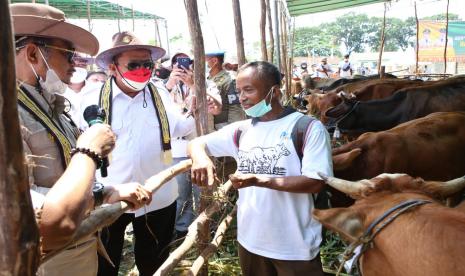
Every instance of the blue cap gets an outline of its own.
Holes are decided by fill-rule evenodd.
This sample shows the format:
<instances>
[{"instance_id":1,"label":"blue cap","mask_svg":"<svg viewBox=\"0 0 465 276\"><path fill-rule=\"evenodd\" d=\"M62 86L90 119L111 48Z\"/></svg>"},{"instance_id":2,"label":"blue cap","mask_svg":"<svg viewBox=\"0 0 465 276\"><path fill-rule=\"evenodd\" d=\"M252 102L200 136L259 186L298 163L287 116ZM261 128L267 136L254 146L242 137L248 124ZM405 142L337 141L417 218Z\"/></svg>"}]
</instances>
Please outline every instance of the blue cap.
<instances>
[{"instance_id":1,"label":"blue cap","mask_svg":"<svg viewBox=\"0 0 465 276\"><path fill-rule=\"evenodd\" d=\"M206 52L205 55L207 57L216 57L223 56L224 58L225 52L226 51L212 51L210 52Z\"/></svg>"}]
</instances>

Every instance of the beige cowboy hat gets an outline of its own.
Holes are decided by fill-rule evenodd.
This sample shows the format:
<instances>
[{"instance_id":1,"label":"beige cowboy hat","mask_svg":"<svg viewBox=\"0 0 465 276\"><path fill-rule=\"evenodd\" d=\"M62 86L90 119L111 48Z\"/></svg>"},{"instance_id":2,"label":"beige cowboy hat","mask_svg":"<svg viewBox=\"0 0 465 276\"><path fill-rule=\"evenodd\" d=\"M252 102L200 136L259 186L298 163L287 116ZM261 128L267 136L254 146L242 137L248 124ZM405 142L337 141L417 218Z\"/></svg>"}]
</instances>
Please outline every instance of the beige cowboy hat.
<instances>
[{"instance_id":1,"label":"beige cowboy hat","mask_svg":"<svg viewBox=\"0 0 465 276\"><path fill-rule=\"evenodd\" d=\"M41 37L62 39L71 42L76 51L88 54L93 56L98 53L99 45L97 38L91 33L84 29L73 24L66 22L65 14L61 10L44 4L26 3L19 3L15 4L11 4L10 9L12 17L14 33L15 36L22 36Z\"/></svg>"},{"instance_id":2,"label":"beige cowboy hat","mask_svg":"<svg viewBox=\"0 0 465 276\"><path fill-rule=\"evenodd\" d=\"M155 61L161 58L165 55L165 50L162 48L142 43L132 32L124 31L114 34L112 38L112 47L102 52L96 57L96 61L97 65L104 69L108 68L108 65L112 63L115 56L121 53L131 50L141 49L150 51L151 53L152 60Z\"/></svg>"}]
</instances>

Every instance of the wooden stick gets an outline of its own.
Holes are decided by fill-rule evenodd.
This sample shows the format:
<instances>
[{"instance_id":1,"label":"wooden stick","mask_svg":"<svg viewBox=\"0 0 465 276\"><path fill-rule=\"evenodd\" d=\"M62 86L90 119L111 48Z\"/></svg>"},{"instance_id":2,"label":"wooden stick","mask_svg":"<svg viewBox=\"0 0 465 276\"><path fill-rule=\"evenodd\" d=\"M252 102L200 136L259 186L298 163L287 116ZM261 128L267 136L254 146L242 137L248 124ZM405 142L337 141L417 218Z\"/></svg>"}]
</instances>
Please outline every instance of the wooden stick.
<instances>
[{"instance_id":1,"label":"wooden stick","mask_svg":"<svg viewBox=\"0 0 465 276\"><path fill-rule=\"evenodd\" d=\"M218 199L217 199L201 213L199 215L191 224L188 229L188 232L182 244L172 252L168 258L156 272L153 276L165 276L170 274L183 257L192 247L197 242L199 234L199 230L209 221L211 216L220 210L222 205L227 201L227 192L231 189L232 185L231 181L227 181L226 183L221 186L218 190Z\"/></svg>"},{"instance_id":2,"label":"wooden stick","mask_svg":"<svg viewBox=\"0 0 465 276\"><path fill-rule=\"evenodd\" d=\"M39 262L39 231L36 223L31 200L27 173L24 163L23 146L20 131L17 105L14 45L10 16L9 1L0 1L0 59L2 64L0 71L0 193L0 275L35 275Z\"/></svg>"},{"instance_id":3,"label":"wooden stick","mask_svg":"<svg viewBox=\"0 0 465 276\"><path fill-rule=\"evenodd\" d=\"M381 79L381 76L380 71L381 73L381 68L382 56L384 48L385 40L385 36L386 18L387 5L388 4L384 3L384 8L383 25L381 35L381 40L379 53L378 64L378 72L380 75L380 77Z\"/></svg>"},{"instance_id":4,"label":"wooden stick","mask_svg":"<svg viewBox=\"0 0 465 276\"><path fill-rule=\"evenodd\" d=\"M236 37L237 57L238 61L238 65L239 67L246 63L245 53L244 48L244 42L242 24L241 15L240 4L239 0L232 0L234 19Z\"/></svg>"},{"instance_id":5,"label":"wooden stick","mask_svg":"<svg viewBox=\"0 0 465 276\"><path fill-rule=\"evenodd\" d=\"M267 15L268 27L269 34L270 40L270 45L269 49L270 51L269 56L268 54L269 60L267 60L271 63L273 63L274 55L274 50L275 44L274 40L272 16L271 13L271 7L270 0L266 0Z\"/></svg>"},{"instance_id":6,"label":"wooden stick","mask_svg":"<svg viewBox=\"0 0 465 276\"><path fill-rule=\"evenodd\" d=\"M267 47L266 40L266 0L260 0L261 8L260 26L261 40L261 59L264 61L268 61Z\"/></svg>"},{"instance_id":7,"label":"wooden stick","mask_svg":"<svg viewBox=\"0 0 465 276\"><path fill-rule=\"evenodd\" d=\"M64 250L72 244L80 239L91 235L106 226L110 225L124 213L132 208L132 206L126 202L120 201L121 202L114 203L108 206L100 208L92 212L90 216L83 221L69 242L61 248L47 254L43 259L43 263L49 260L54 256ZM189 170L192 164L192 159L182 161L159 173L149 178L146 182L145 187L153 193L157 191L166 183L178 174Z\"/></svg>"},{"instance_id":8,"label":"wooden stick","mask_svg":"<svg viewBox=\"0 0 465 276\"><path fill-rule=\"evenodd\" d=\"M446 28L445 39L444 56L444 74L446 74L447 68L447 55L448 37L448 32L449 14L449 0L447 0L446 17Z\"/></svg>"},{"instance_id":9,"label":"wooden stick","mask_svg":"<svg viewBox=\"0 0 465 276\"><path fill-rule=\"evenodd\" d=\"M200 255L194 262L187 275L193 276L197 275L198 272L205 262L208 262L208 260L218 249L223 239L228 228L235 216L237 209L236 205L231 212L224 218L218 227L213 239Z\"/></svg>"},{"instance_id":10,"label":"wooden stick","mask_svg":"<svg viewBox=\"0 0 465 276\"><path fill-rule=\"evenodd\" d=\"M419 22L417 12L416 0L414 3L415 14L416 26L416 52L415 69L415 73L418 77L419 71L418 65L419 55Z\"/></svg>"}]
</instances>

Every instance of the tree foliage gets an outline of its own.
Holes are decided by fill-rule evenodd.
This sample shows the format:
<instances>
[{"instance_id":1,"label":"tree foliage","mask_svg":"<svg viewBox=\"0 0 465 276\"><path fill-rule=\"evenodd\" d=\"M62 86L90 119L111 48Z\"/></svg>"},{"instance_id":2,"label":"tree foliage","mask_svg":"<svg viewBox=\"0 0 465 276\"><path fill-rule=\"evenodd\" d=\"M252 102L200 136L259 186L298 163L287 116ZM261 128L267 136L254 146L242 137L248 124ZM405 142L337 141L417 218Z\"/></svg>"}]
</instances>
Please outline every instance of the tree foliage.
<instances>
[{"instance_id":1,"label":"tree foliage","mask_svg":"<svg viewBox=\"0 0 465 276\"><path fill-rule=\"evenodd\" d=\"M313 50L315 55L324 56L329 56L332 50L335 55L340 55L339 46L343 45L346 53L357 52L362 52L366 50L379 51L381 41L381 37L383 18L379 17L369 17L365 14L357 14L352 12L339 17L334 22L328 23L323 23L316 27L305 27L296 29L295 37L294 52L296 56L310 56ZM406 50L409 46L413 46L416 34L416 23L414 17L410 17L405 20L394 18L386 18L385 41L384 51L389 51ZM438 14L432 16L420 18L423 20L446 20L446 14ZM449 13L449 20L461 20L457 14Z\"/></svg>"}]
</instances>

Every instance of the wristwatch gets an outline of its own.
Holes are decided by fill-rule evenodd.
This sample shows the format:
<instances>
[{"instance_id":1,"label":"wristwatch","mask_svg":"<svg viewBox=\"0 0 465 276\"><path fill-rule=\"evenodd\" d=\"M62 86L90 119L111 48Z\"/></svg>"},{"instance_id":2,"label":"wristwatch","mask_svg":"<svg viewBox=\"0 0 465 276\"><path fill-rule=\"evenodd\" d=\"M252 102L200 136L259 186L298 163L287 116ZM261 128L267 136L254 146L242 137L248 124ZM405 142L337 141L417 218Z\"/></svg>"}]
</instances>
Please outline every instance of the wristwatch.
<instances>
[{"instance_id":1,"label":"wristwatch","mask_svg":"<svg viewBox=\"0 0 465 276\"><path fill-rule=\"evenodd\" d=\"M98 206L102 205L104 197L103 194L104 189L104 185L102 183L98 182L94 182L94 186L92 190L94 199L94 206Z\"/></svg>"}]
</instances>

